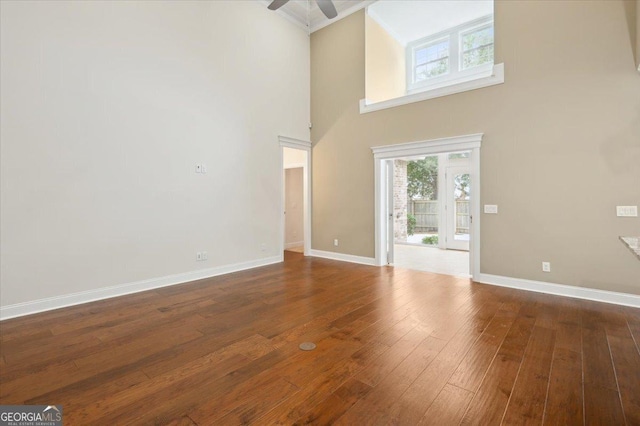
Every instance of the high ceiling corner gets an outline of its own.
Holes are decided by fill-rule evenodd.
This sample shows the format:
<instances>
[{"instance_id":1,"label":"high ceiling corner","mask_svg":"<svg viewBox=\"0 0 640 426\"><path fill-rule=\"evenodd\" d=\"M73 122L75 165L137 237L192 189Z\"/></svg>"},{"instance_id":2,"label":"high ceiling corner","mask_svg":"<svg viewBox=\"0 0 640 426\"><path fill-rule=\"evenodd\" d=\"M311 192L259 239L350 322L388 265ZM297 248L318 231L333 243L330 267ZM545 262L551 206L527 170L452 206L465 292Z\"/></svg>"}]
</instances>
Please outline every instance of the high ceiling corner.
<instances>
[{"instance_id":1,"label":"high ceiling corner","mask_svg":"<svg viewBox=\"0 0 640 426\"><path fill-rule=\"evenodd\" d=\"M315 0L291 0L275 12L301 27L312 32L316 31L353 13L366 7L371 4L375 3L376 0L333 0L333 3L338 13L337 17L330 20L322 13ZM271 2L271 0L260 0L267 7Z\"/></svg>"}]
</instances>

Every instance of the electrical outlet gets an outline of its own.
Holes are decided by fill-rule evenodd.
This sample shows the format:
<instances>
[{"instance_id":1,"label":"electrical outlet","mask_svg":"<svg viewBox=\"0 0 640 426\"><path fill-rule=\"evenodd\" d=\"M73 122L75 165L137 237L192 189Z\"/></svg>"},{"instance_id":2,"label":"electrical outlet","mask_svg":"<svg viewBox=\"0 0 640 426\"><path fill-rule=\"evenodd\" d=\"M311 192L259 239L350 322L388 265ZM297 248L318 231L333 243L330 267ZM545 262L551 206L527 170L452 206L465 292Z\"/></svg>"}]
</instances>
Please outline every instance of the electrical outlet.
<instances>
[{"instance_id":1,"label":"electrical outlet","mask_svg":"<svg viewBox=\"0 0 640 426\"><path fill-rule=\"evenodd\" d=\"M204 251L201 254L201 260L203 261L208 260L208 252Z\"/></svg>"},{"instance_id":2,"label":"electrical outlet","mask_svg":"<svg viewBox=\"0 0 640 426\"><path fill-rule=\"evenodd\" d=\"M202 164L201 167L201 172L202 174L206 174L207 172L207 166L204 164Z\"/></svg>"},{"instance_id":3,"label":"electrical outlet","mask_svg":"<svg viewBox=\"0 0 640 426\"><path fill-rule=\"evenodd\" d=\"M551 269L550 262L542 262L542 271L545 272L551 272Z\"/></svg>"},{"instance_id":4,"label":"electrical outlet","mask_svg":"<svg viewBox=\"0 0 640 426\"><path fill-rule=\"evenodd\" d=\"M338 239L334 239L333 243L335 247L336 245L336 248L339 244L339 243Z\"/></svg>"}]
</instances>

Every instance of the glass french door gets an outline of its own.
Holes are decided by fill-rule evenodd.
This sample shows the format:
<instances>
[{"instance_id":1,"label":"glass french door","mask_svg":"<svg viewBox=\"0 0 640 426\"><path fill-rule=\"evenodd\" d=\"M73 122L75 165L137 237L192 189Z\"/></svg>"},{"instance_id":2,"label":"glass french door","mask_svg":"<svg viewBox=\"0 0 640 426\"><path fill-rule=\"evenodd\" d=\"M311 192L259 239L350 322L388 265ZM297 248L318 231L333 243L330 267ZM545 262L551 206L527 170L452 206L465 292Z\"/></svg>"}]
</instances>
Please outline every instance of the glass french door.
<instances>
[{"instance_id":1,"label":"glass french door","mask_svg":"<svg viewBox=\"0 0 640 426\"><path fill-rule=\"evenodd\" d=\"M470 209L471 193L471 174L469 168L465 166L452 166L446 168L446 202L445 206L446 216L446 248L449 249L469 251L469 247L471 223Z\"/></svg>"}]
</instances>

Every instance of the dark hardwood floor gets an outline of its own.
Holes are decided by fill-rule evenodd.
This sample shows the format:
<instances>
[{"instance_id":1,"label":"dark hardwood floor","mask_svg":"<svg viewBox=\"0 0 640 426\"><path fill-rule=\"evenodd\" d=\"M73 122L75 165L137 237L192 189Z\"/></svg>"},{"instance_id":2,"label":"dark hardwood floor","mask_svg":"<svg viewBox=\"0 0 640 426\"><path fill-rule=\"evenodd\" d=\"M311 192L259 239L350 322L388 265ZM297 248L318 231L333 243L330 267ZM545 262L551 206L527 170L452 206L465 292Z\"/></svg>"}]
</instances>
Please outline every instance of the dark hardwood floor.
<instances>
[{"instance_id":1,"label":"dark hardwood floor","mask_svg":"<svg viewBox=\"0 0 640 426\"><path fill-rule=\"evenodd\" d=\"M62 404L65 425L125 425L148 424L199 425L256 424L395 424L404 425L423 424L446 425L466 424L640 425L640 310L477 284L461 278L390 268L381 268L310 258L287 251L285 263L186 284L0 322L0 404ZM305 352L297 348L304 341L316 342L317 350Z\"/></svg>"}]
</instances>

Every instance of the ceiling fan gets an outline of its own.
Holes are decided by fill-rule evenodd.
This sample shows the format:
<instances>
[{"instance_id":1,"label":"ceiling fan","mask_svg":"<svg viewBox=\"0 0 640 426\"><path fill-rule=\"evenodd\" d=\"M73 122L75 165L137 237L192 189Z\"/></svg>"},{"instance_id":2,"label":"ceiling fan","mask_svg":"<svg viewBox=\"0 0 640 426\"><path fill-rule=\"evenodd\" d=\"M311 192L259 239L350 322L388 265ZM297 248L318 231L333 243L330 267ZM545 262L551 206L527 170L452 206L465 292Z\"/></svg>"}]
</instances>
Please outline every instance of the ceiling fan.
<instances>
[{"instance_id":1,"label":"ceiling fan","mask_svg":"<svg viewBox=\"0 0 640 426\"><path fill-rule=\"evenodd\" d=\"M318 6L327 18L332 19L337 16L337 11L331 0L315 0ZM290 0L273 0L271 4L267 8L271 10L276 10L286 4Z\"/></svg>"}]
</instances>

